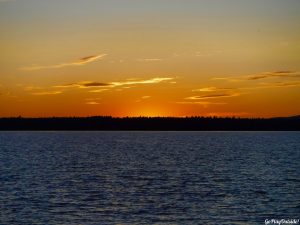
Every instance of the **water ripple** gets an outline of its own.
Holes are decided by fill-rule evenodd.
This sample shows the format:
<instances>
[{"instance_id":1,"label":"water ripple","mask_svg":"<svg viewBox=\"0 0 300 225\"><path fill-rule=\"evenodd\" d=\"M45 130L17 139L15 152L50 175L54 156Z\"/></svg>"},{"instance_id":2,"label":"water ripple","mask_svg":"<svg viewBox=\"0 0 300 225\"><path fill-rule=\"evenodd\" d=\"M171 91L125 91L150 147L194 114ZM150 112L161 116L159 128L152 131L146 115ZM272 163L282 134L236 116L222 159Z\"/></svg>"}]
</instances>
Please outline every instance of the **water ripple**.
<instances>
[{"instance_id":1,"label":"water ripple","mask_svg":"<svg viewBox=\"0 0 300 225\"><path fill-rule=\"evenodd\" d=\"M0 224L83 224L90 225L99 224L103 225L166 224L234 224L245 225L264 224L265 218L298 218L300 205L300 132L294 132L0 132Z\"/></svg>"}]
</instances>

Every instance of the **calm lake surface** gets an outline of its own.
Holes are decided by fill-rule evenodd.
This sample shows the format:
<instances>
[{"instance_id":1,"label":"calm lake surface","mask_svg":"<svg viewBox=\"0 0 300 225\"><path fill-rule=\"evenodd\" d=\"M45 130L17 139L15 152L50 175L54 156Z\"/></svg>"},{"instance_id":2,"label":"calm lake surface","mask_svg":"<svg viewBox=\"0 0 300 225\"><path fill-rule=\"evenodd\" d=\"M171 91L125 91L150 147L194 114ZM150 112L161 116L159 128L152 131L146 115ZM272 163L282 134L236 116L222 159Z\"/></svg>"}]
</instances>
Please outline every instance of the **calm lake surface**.
<instances>
[{"instance_id":1,"label":"calm lake surface","mask_svg":"<svg viewBox=\"0 0 300 225\"><path fill-rule=\"evenodd\" d=\"M300 132L0 132L0 225L51 224L55 225L66 224L102 225L185 224L265 224L265 219L299 219L300 207Z\"/></svg>"}]
</instances>

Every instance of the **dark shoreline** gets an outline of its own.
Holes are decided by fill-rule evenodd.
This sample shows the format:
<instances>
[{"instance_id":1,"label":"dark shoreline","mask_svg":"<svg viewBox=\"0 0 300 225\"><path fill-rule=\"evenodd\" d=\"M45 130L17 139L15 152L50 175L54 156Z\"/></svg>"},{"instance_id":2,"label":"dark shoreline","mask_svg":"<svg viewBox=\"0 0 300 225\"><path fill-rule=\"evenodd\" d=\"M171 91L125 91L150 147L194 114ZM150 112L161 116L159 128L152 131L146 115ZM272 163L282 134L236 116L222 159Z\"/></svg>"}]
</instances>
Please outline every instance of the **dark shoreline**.
<instances>
[{"instance_id":1,"label":"dark shoreline","mask_svg":"<svg viewBox=\"0 0 300 225\"><path fill-rule=\"evenodd\" d=\"M131 117L117 118L106 116L101 116L97 117L64 117L42 118L23 118L19 117L15 118L0 118L0 130L3 131L300 131L300 117L272 118L268 119L264 118L233 118L203 117L188 117L184 118L170 117Z\"/></svg>"}]
</instances>

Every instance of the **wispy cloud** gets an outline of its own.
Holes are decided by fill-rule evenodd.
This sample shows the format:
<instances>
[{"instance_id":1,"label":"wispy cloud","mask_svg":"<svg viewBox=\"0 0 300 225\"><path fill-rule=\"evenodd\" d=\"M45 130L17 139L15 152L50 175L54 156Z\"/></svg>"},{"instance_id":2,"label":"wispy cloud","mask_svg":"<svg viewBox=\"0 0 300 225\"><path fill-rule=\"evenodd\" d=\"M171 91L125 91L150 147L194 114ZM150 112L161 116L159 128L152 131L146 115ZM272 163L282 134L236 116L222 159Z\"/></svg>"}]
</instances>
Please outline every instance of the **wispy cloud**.
<instances>
[{"instance_id":1,"label":"wispy cloud","mask_svg":"<svg viewBox=\"0 0 300 225\"><path fill-rule=\"evenodd\" d=\"M215 77L211 79L214 80L224 80L232 82L249 81L254 81L263 79L274 78L300 78L300 72L295 71L283 70L281 71L266 72L250 75L237 76L227 77Z\"/></svg>"},{"instance_id":2,"label":"wispy cloud","mask_svg":"<svg viewBox=\"0 0 300 225\"><path fill-rule=\"evenodd\" d=\"M110 89L97 89L95 90L91 90L88 92L93 93L100 93L108 90Z\"/></svg>"},{"instance_id":3,"label":"wispy cloud","mask_svg":"<svg viewBox=\"0 0 300 225\"><path fill-rule=\"evenodd\" d=\"M203 101L181 101L179 102L174 102L177 104L185 105L189 105L200 106L204 108L207 108L214 105L215 106L219 106L228 104L224 102L219 102Z\"/></svg>"},{"instance_id":4,"label":"wispy cloud","mask_svg":"<svg viewBox=\"0 0 300 225\"><path fill-rule=\"evenodd\" d=\"M82 82L73 83L62 85L54 86L54 88L73 88L71 87L85 88L102 87L107 87L112 85L110 83L106 83L90 81L80 81Z\"/></svg>"},{"instance_id":5,"label":"wispy cloud","mask_svg":"<svg viewBox=\"0 0 300 225\"><path fill-rule=\"evenodd\" d=\"M213 80L218 80L232 82L238 82L243 81L246 79L242 79L239 77L214 77L210 79Z\"/></svg>"},{"instance_id":6,"label":"wispy cloud","mask_svg":"<svg viewBox=\"0 0 300 225\"><path fill-rule=\"evenodd\" d=\"M150 96L143 96L139 99L135 101L137 102L141 102L150 98L152 97Z\"/></svg>"},{"instance_id":7,"label":"wispy cloud","mask_svg":"<svg viewBox=\"0 0 300 225\"><path fill-rule=\"evenodd\" d=\"M98 101L102 99L103 98L87 98L85 99L87 102L94 101Z\"/></svg>"},{"instance_id":8,"label":"wispy cloud","mask_svg":"<svg viewBox=\"0 0 300 225\"><path fill-rule=\"evenodd\" d=\"M252 89L267 88L276 88L291 87L295 87L300 86L300 81L291 81L287 82L278 82L266 83L262 83L261 86L252 87L254 88ZM247 89L251 89L251 87L249 88L245 88Z\"/></svg>"},{"instance_id":9,"label":"wispy cloud","mask_svg":"<svg viewBox=\"0 0 300 225\"><path fill-rule=\"evenodd\" d=\"M204 116L210 116L225 117L241 117L250 115L250 113L248 112L211 112L209 113L205 113Z\"/></svg>"},{"instance_id":10,"label":"wispy cloud","mask_svg":"<svg viewBox=\"0 0 300 225\"><path fill-rule=\"evenodd\" d=\"M194 92L210 92L225 91L234 90L234 88L227 88L211 87L205 87L201 88L192 90Z\"/></svg>"},{"instance_id":11,"label":"wispy cloud","mask_svg":"<svg viewBox=\"0 0 300 225\"><path fill-rule=\"evenodd\" d=\"M17 96L12 93L8 91L2 90L0 90L0 96L8 96L13 98L17 98Z\"/></svg>"},{"instance_id":12,"label":"wispy cloud","mask_svg":"<svg viewBox=\"0 0 300 225\"><path fill-rule=\"evenodd\" d=\"M32 71L36 70L49 69L56 69L65 67L76 66L81 66L92 62L97 60L101 59L107 55L108 54L99 54L101 55L96 55L84 57L72 62L66 63L62 63L53 65L45 66L35 65L21 68L21 70Z\"/></svg>"},{"instance_id":13,"label":"wispy cloud","mask_svg":"<svg viewBox=\"0 0 300 225\"><path fill-rule=\"evenodd\" d=\"M40 92L32 93L32 95L36 95L40 96L47 95L56 95L64 93L61 91L49 91L47 92Z\"/></svg>"},{"instance_id":14,"label":"wispy cloud","mask_svg":"<svg viewBox=\"0 0 300 225\"><path fill-rule=\"evenodd\" d=\"M185 98L187 100L196 100L211 99L224 98L235 97L240 95L240 93L220 93L222 94L217 93L215 94L204 95L198 96L193 96Z\"/></svg>"},{"instance_id":15,"label":"wispy cloud","mask_svg":"<svg viewBox=\"0 0 300 225\"><path fill-rule=\"evenodd\" d=\"M223 51L221 50L213 50L209 51L197 51L195 54L196 57L208 57L217 56L221 54L222 54Z\"/></svg>"},{"instance_id":16,"label":"wispy cloud","mask_svg":"<svg viewBox=\"0 0 300 225\"><path fill-rule=\"evenodd\" d=\"M37 91L44 90L44 88L37 86L27 86L23 89L26 91Z\"/></svg>"},{"instance_id":17,"label":"wispy cloud","mask_svg":"<svg viewBox=\"0 0 300 225\"><path fill-rule=\"evenodd\" d=\"M144 84L152 84L161 83L161 82L173 80L175 78L165 77L157 77L155 78L139 80L138 79L125 81L121 82L112 82L111 84L114 86L123 86L127 85Z\"/></svg>"},{"instance_id":18,"label":"wispy cloud","mask_svg":"<svg viewBox=\"0 0 300 225\"><path fill-rule=\"evenodd\" d=\"M85 104L90 105L99 105L100 103L93 101L88 101L90 102L86 102Z\"/></svg>"},{"instance_id":19,"label":"wispy cloud","mask_svg":"<svg viewBox=\"0 0 300 225\"><path fill-rule=\"evenodd\" d=\"M89 91L87 92L94 93L99 93L113 89L114 90L124 89L131 88L135 85L152 84L156 84L173 80L175 78L167 77L155 77L157 78L143 79L131 79L126 81L118 82L112 82L108 83L91 81L82 81L80 82L61 85L57 85L49 87L29 86L25 87L24 90L29 92L33 95L55 95L60 94L67 89L72 88L76 88L89 89ZM144 100L149 98L152 96L142 96L143 101ZM88 101L91 102L93 101Z\"/></svg>"},{"instance_id":20,"label":"wispy cloud","mask_svg":"<svg viewBox=\"0 0 300 225\"><path fill-rule=\"evenodd\" d=\"M246 79L249 80L256 80L268 78L274 77L287 78L287 77L290 78L299 77L300 79L300 73L298 73L294 71L276 71L274 72L267 72L259 74L247 76Z\"/></svg>"},{"instance_id":21,"label":"wispy cloud","mask_svg":"<svg viewBox=\"0 0 300 225\"><path fill-rule=\"evenodd\" d=\"M163 77L155 77L157 78L145 79L133 79L125 81L115 82L108 83L89 81L83 81L75 83L68 84L64 85L54 86L56 88L68 88L73 87L86 88L105 87L105 88L114 87L126 86L140 84L152 84L161 83L161 82L173 80L175 78Z\"/></svg>"},{"instance_id":22,"label":"wispy cloud","mask_svg":"<svg viewBox=\"0 0 300 225\"><path fill-rule=\"evenodd\" d=\"M106 83L94 82L90 82L82 84L84 87L99 87L108 86L110 85Z\"/></svg>"},{"instance_id":23,"label":"wispy cloud","mask_svg":"<svg viewBox=\"0 0 300 225\"><path fill-rule=\"evenodd\" d=\"M146 58L144 59L139 59L136 61L145 62L156 62L164 60L160 58Z\"/></svg>"},{"instance_id":24,"label":"wispy cloud","mask_svg":"<svg viewBox=\"0 0 300 225\"><path fill-rule=\"evenodd\" d=\"M192 101L194 102L188 101L183 101L181 102L176 102L177 104L181 104L196 105L225 105L228 103L222 102L216 102L200 101Z\"/></svg>"},{"instance_id":25,"label":"wispy cloud","mask_svg":"<svg viewBox=\"0 0 300 225\"><path fill-rule=\"evenodd\" d=\"M296 87L300 86L300 81L296 80L292 81L280 82L270 82L258 83L257 85L253 86L247 86L236 88L231 88L211 87L205 87L197 89L192 90L192 92L209 92L214 93L209 95L195 96L189 97L190 100L195 100L201 98L214 98L227 97L232 97L240 95L241 94L236 92L238 92L250 90L262 89L275 88ZM227 93L224 96L223 92ZM223 94L218 94L221 93Z\"/></svg>"},{"instance_id":26,"label":"wispy cloud","mask_svg":"<svg viewBox=\"0 0 300 225\"><path fill-rule=\"evenodd\" d=\"M255 86L244 87L240 87L239 90L251 90L262 89L275 88L296 87L300 86L300 81L290 81L286 82L276 82L260 83L259 85Z\"/></svg>"},{"instance_id":27,"label":"wispy cloud","mask_svg":"<svg viewBox=\"0 0 300 225\"><path fill-rule=\"evenodd\" d=\"M155 77L157 78L143 79L130 79L126 81L114 82L106 83L102 82L88 81L82 81L80 82L61 85L52 86L52 88L80 88L93 89L88 91L91 93L100 93L115 88L119 88L113 90L121 90L134 87L133 86L133 85L154 84L156 84L173 80L175 78L167 77ZM143 99L149 98L151 96L144 96Z\"/></svg>"}]
</instances>

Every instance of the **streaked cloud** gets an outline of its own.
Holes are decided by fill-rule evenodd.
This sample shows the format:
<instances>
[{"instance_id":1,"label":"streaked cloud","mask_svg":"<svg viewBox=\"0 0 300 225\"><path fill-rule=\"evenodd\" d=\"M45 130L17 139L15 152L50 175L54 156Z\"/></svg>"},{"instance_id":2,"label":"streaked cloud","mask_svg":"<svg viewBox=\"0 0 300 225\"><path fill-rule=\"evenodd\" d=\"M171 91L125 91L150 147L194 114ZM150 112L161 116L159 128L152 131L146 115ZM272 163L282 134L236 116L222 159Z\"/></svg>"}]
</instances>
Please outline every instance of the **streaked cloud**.
<instances>
[{"instance_id":1,"label":"streaked cloud","mask_svg":"<svg viewBox=\"0 0 300 225\"><path fill-rule=\"evenodd\" d=\"M107 87L112 85L110 83L106 83L90 81L82 81L80 82L67 84L63 85L53 86L55 88L73 88L71 87L85 88L102 87Z\"/></svg>"},{"instance_id":2,"label":"streaked cloud","mask_svg":"<svg viewBox=\"0 0 300 225\"><path fill-rule=\"evenodd\" d=\"M90 105L99 105L100 103L93 101L88 101L90 102L86 102L85 104Z\"/></svg>"},{"instance_id":3,"label":"streaked cloud","mask_svg":"<svg viewBox=\"0 0 300 225\"><path fill-rule=\"evenodd\" d=\"M62 63L54 65L45 66L35 65L21 68L21 70L30 71L46 69L56 69L73 66L81 66L95 61L101 59L107 55L108 54L99 54L101 55L96 55L84 57L72 62L66 63Z\"/></svg>"},{"instance_id":4,"label":"streaked cloud","mask_svg":"<svg viewBox=\"0 0 300 225\"><path fill-rule=\"evenodd\" d=\"M155 77L157 78L145 79L131 79L126 81L114 82L109 83L90 81L83 81L75 83L68 84L64 85L54 86L56 88L68 88L72 87L85 88L94 88L101 87L110 88L124 86L128 86L140 84L152 84L161 83L161 82L173 80L175 78L165 77Z\"/></svg>"},{"instance_id":5,"label":"streaked cloud","mask_svg":"<svg viewBox=\"0 0 300 225\"><path fill-rule=\"evenodd\" d=\"M95 82L85 82L77 84L81 87L87 87L85 88L92 87L102 87L109 86L111 85L107 83Z\"/></svg>"},{"instance_id":6,"label":"streaked cloud","mask_svg":"<svg viewBox=\"0 0 300 225\"><path fill-rule=\"evenodd\" d=\"M17 96L12 93L13 92L2 90L0 90L0 96L4 96L13 98L17 98Z\"/></svg>"},{"instance_id":7,"label":"streaked cloud","mask_svg":"<svg viewBox=\"0 0 300 225\"><path fill-rule=\"evenodd\" d=\"M152 97L150 96L143 96L139 99L135 101L137 102L141 102L150 98Z\"/></svg>"},{"instance_id":8,"label":"streaked cloud","mask_svg":"<svg viewBox=\"0 0 300 225\"><path fill-rule=\"evenodd\" d=\"M277 88L293 87L297 87L300 86L300 81L289 81L287 82L273 82L265 83L261 83L257 86L243 87L239 88L239 90L251 90L260 89Z\"/></svg>"},{"instance_id":9,"label":"streaked cloud","mask_svg":"<svg viewBox=\"0 0 300 225\"><path fill-rule=\"evenodd\" d=\"M109 86L109 84L96 82L89 82L82 85L85 87L102 87Z\"/></svg>"},{"instance_id":10,"label":"streaked cloud","mask_svg":"<svg viewBox=\"0 0 300 225\"><path fill-rule=\"evenodd\" d=\"M300 73L298 73L294 71L277 71L273 72L268 72L260 74L247 76L246 79L249 80L256 80L263 79L267 78L276 77L284 78L289 77L289 78L298 77L300 78Z\"/></svg>"},{"instance_id":11,"label":"streaked cloud","mask_svg":"<svg viewBox=\"0 0 300 225\"><path fill-rule=\"evenodd\" d=\"M94 93L99 93L107 91L112 89L116 91L121 91L124 89L133 88L135 84L136 85L151 84L156 84L173 80L175 78L167 77L155 77L157 78L143 79L130 79L126 81L114 82L107 83L103 82L87 81L83 81L75 83L71 83L69 84L52 86L52 88L81 88L92 89L87 92ZM144 99L150 98L150 96L144 96L140 99L142 100L146 100ZM27 91L36 90L31 88Z\"/></svg>"},{"instance_id":12,"label":"streaked cloud","mask_svg":"<svg viewBox=\"0 0 300 225\"><path fill-rule=\"evenodd\" d=\"M236 82L245 81L245 79L241 79L240 77L214 77L210 79L213 80L218 80L232 82Z\"/></svg>"},{"instance_id":13,"label":"streaked cloud","mask_svg":"<svg viewBox=\"0 0 300 225\"><path fill-rule=\"evenodd\" d=\"M26 91L37 91L45 89L44 88L36 86L28 86L23 89Z\"/></svg>"},{"instance_id":14,"label":"streaked cloud","mask_svg":"<svg viewBox=\"0 0 300 225\"><path fill-rule=\"evenodd\" d=\"M166 81L170 81L174 79L175 78L165 77L157 77L155 78L140 80L137 79L131 80L120 82L112 82L111 84L114 86L123 86L127 85L144 84L153 84L160 83Z\"/></svg>"},{"instance_id":15,"label":"streaked cloud","mask_svg":"<svg viewBox=\"0 0 300 225\"><path fill-rule=\"evenodd\" d=\"M209 51L197 51L195 54L196 57L205 57L203 58L208 57L217 56L223 53L223 51L221 50L211 50Z\"/></svg>"},{"instance_id":16,"label":"streaked cloud","mask_svg":"<svg viewBox=\"0 0 300 225\"><path fill-rule=\"evenodd\" d=\"M192 90L194 92L210 92L225 91L234 90L234 88L227 88L211 87L205 87L201 88Z\"/></svg>"},{"instance_id":17,"label":"streaked cloud","mask_svg":"<svg viewBox=\"0 0 300 225\"><path fill-rule=\"evenodd\" d=\"M300 72L296 71L283 70L281 71L265 72L251 75L247 75L230 77L215 77L211 79L214 80L224 80L232 82L248 81L252 81L264 79L273 78L300 78Z\"/></svg>"},{"instance_id":18,"label":"streaked cloud","mask_svg":"<svg viewBox=\"0 0 300 225\"><path fill-rule=\"evenodd\" d=\"M88 92L93 93L100 93L108 90L110 89L98 89L96 90L91 90Z\"/></svg>"},{"instance_id":19,"label":"streaked cloud","mask_svg":"<svg viewBox=\"0 0 300 225\"><path fill-rule=\"evenodd\" d=\"M84 100L89 101L98 101L102 99L103 98L87 98Z\"/></svg>"},{"instance_id":20,"label":"streaked cloud","mask_svg":"<svg viewBox=\"0 0 300 225\"><path fill-rule=\"evenodd\" d=\"M176 104L187 105L202 106L200 107L207 108L213 105L218 106L218 105L222 106L220 105L224 105L228 104L224 102L219 102L203 101L179 101L181 102L176 102Z\"/></svg>"},{"instance_id":21,"label":"streaked cloud","mask_svg":"<svg viewBox=\"0 0 300 225\"><path fill-rule=\"evenodd\" d=\"M36 95L40 96L47 95L56 95L64 93L61 91L48 91L46 92L40 92L32 93L32 95Z\"/></svg>"},{"instance_id":22,"label":"streaked cloud","mask_svg":"<svg viewBox=\"0 0 300 225\"><path fill-rule=\"evenodd\" d=\"M209 113L205 113L204 116L212 117L216 116L217 117L239 117L248 116L251 114L247 112L211 112Z\"/></svg>"},{"instance_id":23,"label":"streaked cloud","mask_svg":"<svg viewBox=\"0 0 300 225\"><path fill-rule=\"evenodd\" d=\"M196 105L225 105L228 103L222 102L216 102L200 101L184 101L180 102L176 102L177 104L181 104Z\"/></svg>"},{"instance_id":24,"label":"streaked cloud","mask_svg":"<svg viewBox=\"0 0 300 225\"><path fill-rule=\"evenodd\" d=\"M32 95L54 95L61 94L66 89L70 88L74 88L91 89L87 92L94 93L99 93L104 92L110 90L114 88L114 90L120 90L131 88L135 85L148 84L155 84L172 80L175 78L165 77L155 77L157 78L145 79L131 79L126 81L120 82L113 82L109 83L90 81L84 81L62 85L59 85L48 87L28 86L23 89L26 91L31 92ZM152 96L142 96L140 100L144 100L149 98ZM55 89L59 89L60 90L55 90ZM87 101L90 102L94 102L92 101Z\"/></svg>"},{"instance_id":25,"label":"streaked cloud","mask_svg":"<svg viewBox=\"0 0 300 225\"><path fill-rule=\"evenodd\" d=\"M156 62L164 60L160 58L146 58L144 59L138 59L138 61L143 62Z\"/></svg>"},{"instance_id":26,"label":"streaked cloud","mask_svg":"<svg viewBox=\"0 0 300 225\"><path fill-rule=\"evenodd\" d=\"M295 87L300 86L300 81L290 81L286 82L278 82L266 83L262 83L261 86L253 87L256 88L276 88L291 87Z\"/></svg>"},{"instance_id":27,"label":"streaked cloud","mask_svg":"<svg viewBox=\"0 0 300 225\"><path fill-rule=\"evenodd\" d=\"M192 90L192 92L211 92L215 94L209 95L205 95L199 97L209 98L224 97L228 95L231 96L236 96L241 94L236 93L234 92L240 91L261 89L274 88L294 87L296 87L300 86L300 81L296 80L292 81L282 82L274 82L260 83L255 86L247 86L236 88L232 88L212 87L205 87L197 89ZM223 96L224 94L218 94L221 92L228 92L231 94L226 94ZM193 96L191 97L193 101L194 100L200 96Z\"/></svg>"},{"instance_id":28,"label":"streaked cloud","mask_svg":"<svg viewBox=\"0 0 300 225\"><path fill-rule=\"evenodd\" d=\"M240 93L220 93L222 94L217 93L216 94L212 94L197 96L193 96L185 98L187 100L196 100L211 99L224 98L235 97L240 95Z\"/></svg>"}]
</instances>

